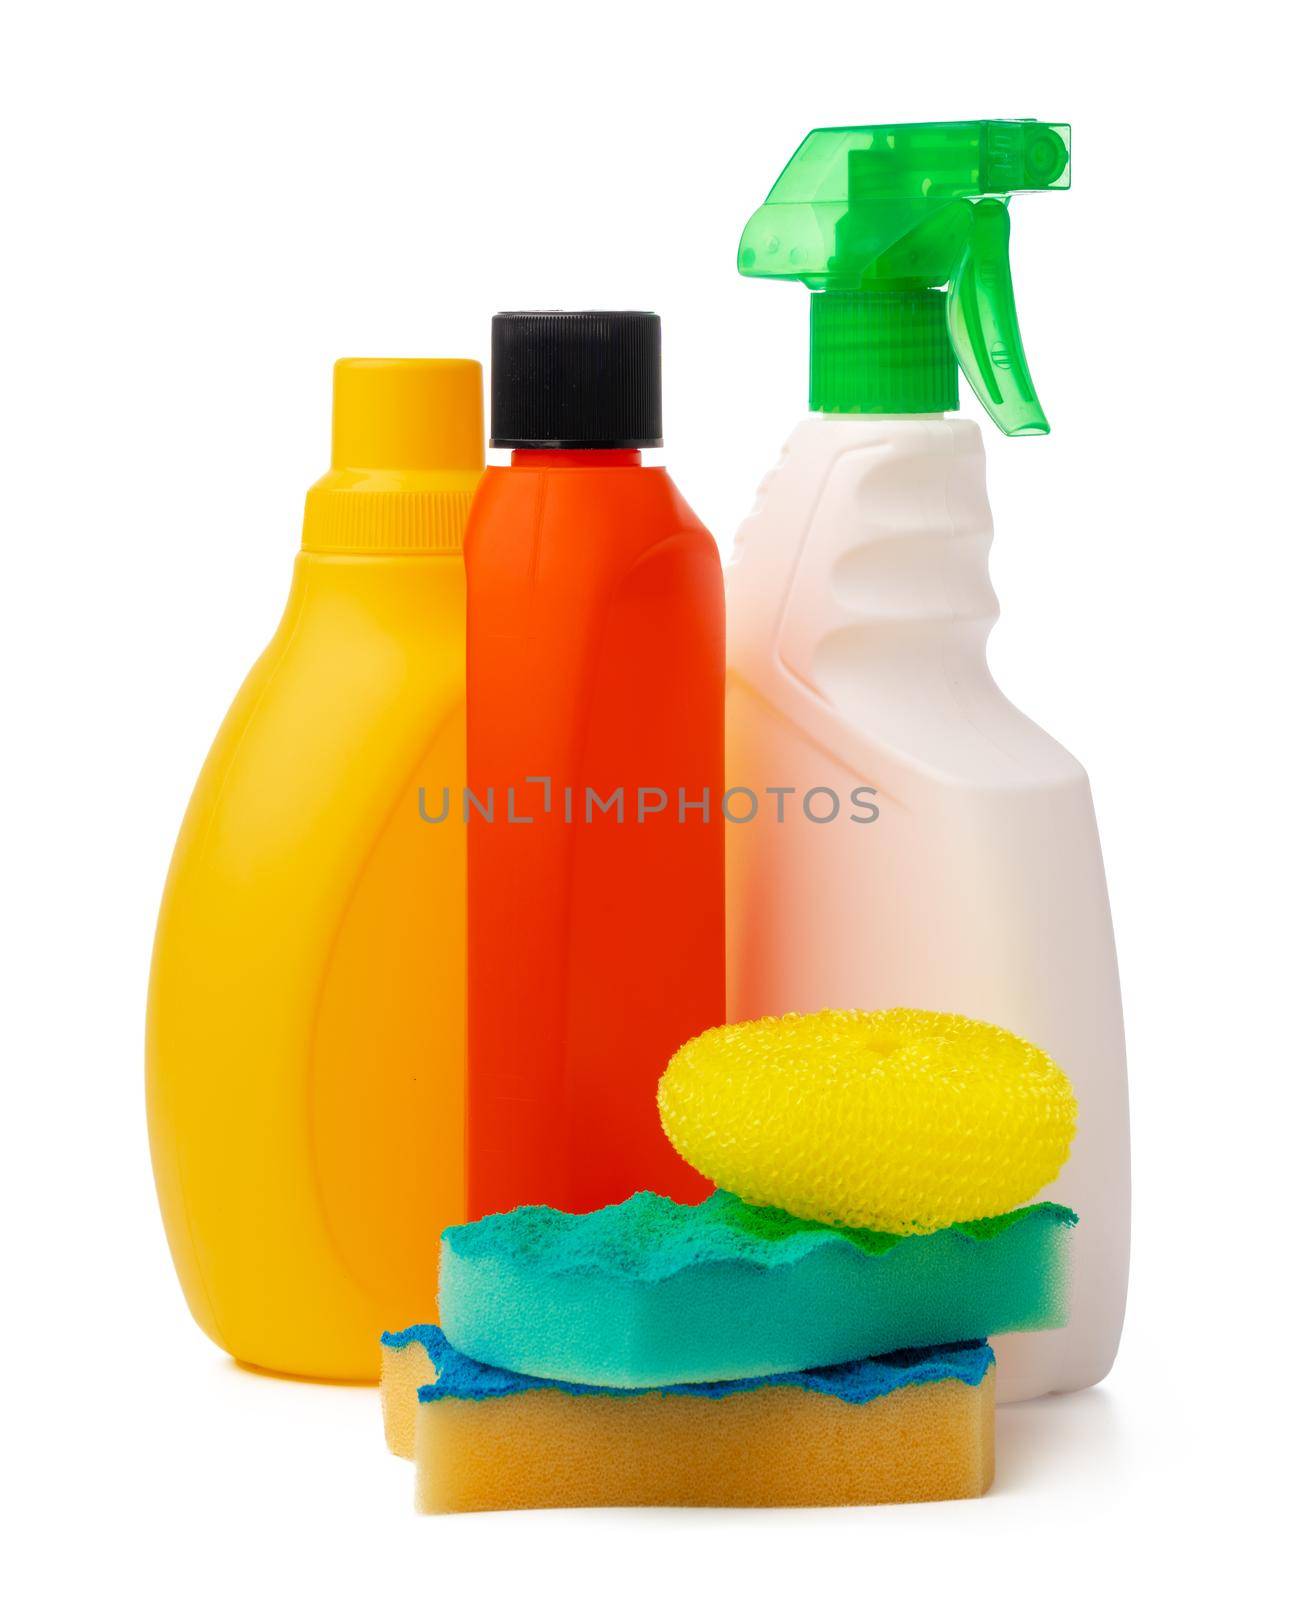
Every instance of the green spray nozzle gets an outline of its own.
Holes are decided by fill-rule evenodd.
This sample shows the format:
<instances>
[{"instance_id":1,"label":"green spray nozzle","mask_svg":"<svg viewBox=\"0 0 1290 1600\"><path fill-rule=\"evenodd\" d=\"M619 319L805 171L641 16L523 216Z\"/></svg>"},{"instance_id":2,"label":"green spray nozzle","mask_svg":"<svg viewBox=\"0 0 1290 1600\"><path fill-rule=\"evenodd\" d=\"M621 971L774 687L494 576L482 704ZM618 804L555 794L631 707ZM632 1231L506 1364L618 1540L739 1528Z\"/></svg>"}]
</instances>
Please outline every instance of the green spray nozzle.
<instances>
[{"instance_id":1,"label":"green spray nozzle","mask_svg":"<svg viewBox=\"0 0 1290 1600\"><path fill-rule=\"evenodd\" d=\"M811 406L815 410L872 413L943 411L957 406L957 370L961 367L987 411L1006 435L1049 432L1031 380L1017 319L1009 261L1009 194L1070 187L1070 130L1067 125L1020 120L908 124L814 130L808 134L742 233L738 269L746 276L797 280L811 291Z\"/></svg>"}]
</instances>

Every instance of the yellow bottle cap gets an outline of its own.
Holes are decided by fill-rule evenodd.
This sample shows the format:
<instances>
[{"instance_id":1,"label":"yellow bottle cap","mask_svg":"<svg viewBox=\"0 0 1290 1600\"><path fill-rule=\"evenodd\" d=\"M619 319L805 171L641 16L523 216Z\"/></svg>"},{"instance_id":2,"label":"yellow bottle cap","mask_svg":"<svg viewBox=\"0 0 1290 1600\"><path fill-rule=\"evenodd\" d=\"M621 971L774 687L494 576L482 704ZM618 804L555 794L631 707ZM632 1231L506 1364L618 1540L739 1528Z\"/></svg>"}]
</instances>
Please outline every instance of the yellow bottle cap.
<instances>
[{"instance_id":1,"label":"yellow bottle cap","mask_svg":"<svg viewBox=\"0 0 1290 1600\"><path fill-rule=\"evenodd\" d=\"M307 494L302 546L308 552L366 554L458 550L470 503L484 463L482 373L479 362L463 359L344 359L334 365L332 468Z\"/></svg>"}]
</instances>

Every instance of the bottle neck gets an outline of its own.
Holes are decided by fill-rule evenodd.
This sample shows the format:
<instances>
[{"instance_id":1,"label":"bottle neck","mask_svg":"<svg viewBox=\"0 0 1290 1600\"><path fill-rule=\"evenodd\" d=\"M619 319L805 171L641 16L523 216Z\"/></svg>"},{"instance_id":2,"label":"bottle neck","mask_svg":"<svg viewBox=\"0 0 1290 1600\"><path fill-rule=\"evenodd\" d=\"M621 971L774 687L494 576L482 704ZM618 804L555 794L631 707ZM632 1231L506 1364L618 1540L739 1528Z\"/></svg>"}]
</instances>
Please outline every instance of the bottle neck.
<instances>
[{"instance_id":1,"label":"bottle neck","mask_svg":"<svg viewBox=\"0 0 1290 1600\"><path fill-rule=\"evenodd\" d=\"M811 293L810 407L816 412L873 415L927 415L958 409L958 369L949 338L945 292L936 289L907 290L824 290Z\"/></svg>"},{"instance_id":2,"label":"bottle neck","mask_svg":"<svg viewBox=\"0 0 1290 1600\"><path fill-rule=\"evenodd\" d=\"M537 449L514 449L511 456L511 465L518 468L535 469L574 468L613 468L640 467L643 461L640 449L575 449L541 448Z\"/></svg>"}]
</instances>

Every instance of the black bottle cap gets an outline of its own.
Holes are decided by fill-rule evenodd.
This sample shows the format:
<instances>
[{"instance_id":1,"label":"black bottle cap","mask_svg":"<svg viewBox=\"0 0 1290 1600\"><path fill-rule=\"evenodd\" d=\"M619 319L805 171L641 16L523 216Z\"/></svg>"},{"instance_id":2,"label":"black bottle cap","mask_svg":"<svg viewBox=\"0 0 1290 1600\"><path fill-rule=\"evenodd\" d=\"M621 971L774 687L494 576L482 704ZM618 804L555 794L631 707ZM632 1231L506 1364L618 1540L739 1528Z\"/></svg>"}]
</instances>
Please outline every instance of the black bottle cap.
<instances>
[{"instance_id":1,"label":"black bottle cap","mask_svg":"<svg viewBox=\"0 0 1290 1600\"><path fill-rule=\"evenodd\" d=\"M658 316L647 311L503 312L492 318L491 446L510 449L553 448L583 449L644 448L661 446L661 326Z\"/></svg>"}]
</instances>

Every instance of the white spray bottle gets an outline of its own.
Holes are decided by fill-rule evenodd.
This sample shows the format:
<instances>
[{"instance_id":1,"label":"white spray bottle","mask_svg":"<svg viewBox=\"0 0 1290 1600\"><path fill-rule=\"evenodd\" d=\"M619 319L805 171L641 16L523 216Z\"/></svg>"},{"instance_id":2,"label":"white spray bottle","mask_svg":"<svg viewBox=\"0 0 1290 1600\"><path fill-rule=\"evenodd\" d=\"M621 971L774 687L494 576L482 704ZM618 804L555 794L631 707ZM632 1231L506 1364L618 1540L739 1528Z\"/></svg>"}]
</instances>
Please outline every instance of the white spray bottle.
<instances>
[{"instance_id":1,"label":"white spray bottle","mask_svg":"<svg viewBox=\"0 0 1290 1600\"><path fill-rule=\"evenodd\" d=\"M1076 1209L1068 1326L998 1339L1001 1400L1094 1385L1111 1369L1123 1319L1129 1248L1129 1140L1123 1028L1112 926L1088 778L1078 762L1003 697L986 667L986 639L998 612L987 569L992 528L979 428L943 414L956 409L959 366L1005 434L1047 433L1017 328L1008 258L1008 194L1069 187L1069 128L1048 123L990 121L815 130L804 141L743 233L738 266L745 275L802 281L811 292L811 405L738 534L729 578L727 781L759 797L756 817L727 826L729 1018L733 1021L791 1011L908 1006L967 1014L1009 1028L1048 1051L1072 1079L1080 1104L1079 1136L1050 1196ZM750 802L734 795L728 814L746 816Z\"/></svg>"}]
</instances>

